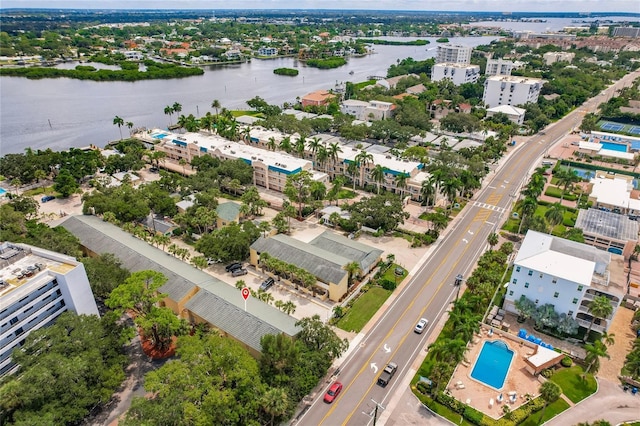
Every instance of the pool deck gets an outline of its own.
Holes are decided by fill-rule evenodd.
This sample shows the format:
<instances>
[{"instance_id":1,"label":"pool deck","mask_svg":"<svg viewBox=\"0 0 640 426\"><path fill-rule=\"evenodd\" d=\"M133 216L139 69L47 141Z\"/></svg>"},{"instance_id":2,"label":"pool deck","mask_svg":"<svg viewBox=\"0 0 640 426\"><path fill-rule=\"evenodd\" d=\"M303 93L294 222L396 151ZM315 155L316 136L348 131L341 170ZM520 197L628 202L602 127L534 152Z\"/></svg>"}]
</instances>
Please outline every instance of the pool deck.
<instances>
[{"instance_id":1,"label":"pool deck","mask_svg":"<svg viewBox=\"0 0 640 426\"><path fill-rule=\"evenodd\" d=\"M511 412L527 402L525 395L537 396L541 384L536 377L527 372L524 358L533 353L533 349L525 344L520 344L515 340L502 338L496 333L489 335L487 328L483 327L480 333L476 334L468 346L468 351L465 355L465 360L457 366L451 380L447 385L447 389L450 395L476 409L496 419L503 415L503 405L508 405ZM471 378L471 372L485 341L492 341L501 338L515 353L503 387L499 391ZM509 392L516 392L517 396L514 403L508 403L508 396ZM496 398L503 393L503 400L500 404ZM489 404L493 398L493 405ZM463 386L456 385L461 382Z\"/></svg>"}]
</instances>

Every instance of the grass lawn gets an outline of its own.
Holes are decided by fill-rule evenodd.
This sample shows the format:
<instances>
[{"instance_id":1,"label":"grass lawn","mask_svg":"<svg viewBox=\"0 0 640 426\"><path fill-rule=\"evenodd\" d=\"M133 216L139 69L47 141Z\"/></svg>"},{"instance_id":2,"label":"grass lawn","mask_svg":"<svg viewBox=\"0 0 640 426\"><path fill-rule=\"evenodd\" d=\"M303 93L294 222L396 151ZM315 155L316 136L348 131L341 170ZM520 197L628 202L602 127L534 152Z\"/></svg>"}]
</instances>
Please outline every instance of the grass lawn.
<instances>
[{"instance_id":1,"label":"grass lawn","mask_svg":"<svg viewBox=\"0 0 640 426\"><path fill-rule=\"evenodd\" d=\"M347 313L340 319L336 325L343 330L359 332L384 303L392 292L379 287L371 287L367 292L359 296Z\"/></svg>"},{"instance_id":2,"label":"grass lawn","mask_svg":"<svg viewBox=\"0 0 640 426\"><path fill-rule=\"evenodd\" d=\"M398 285L408 274L407 270L398 265L394 263L385 272L382 277L383 279L387 279L391 281L397 281ZM398 268L402 269L403 273L400 277L400 275L396 275L395 272L396 268Z\"/></svg>"},{"instance_id":3,"label":"grass lawn","mask_svg":"<svg viewBox=\"0 0 640 426\"><path fill-rule=\"evenodd\" d=\"M595 392L597 388L597 384L593 375L589 374L585 381L581 377L583 370L581 366L574 366L559 371L552 375L550 379L561 387L563 392L572 403L577 403Z\"/></svg>"},{"instance_id":4,"label":"grass lawn","mask_svg":"<svg viewBox=\"0 0 640 426\"><path fill-rule=\"evenodd\" d=\"M343 188L338 192L337 197L339 199L352 199L356 197L356 193L352 190Z\"/></svg>"},{"instance_id":5,"label":"grass lawn","mask_svg":"<svg viewBox=\"0 0 640 426\"><path fill-rule=\"evenodd\" d=\"M536 426L545 422L549 420L565 410L569 408L569 404L561 398L553 403L549 404L544 411L544 416L541 422L540 419L543 409L529 416L524 422L520 423L520 426Z\"/></svg>"},{"instance_id":6,"label":"grass lawn","mask_svg":"<svg viewBox=\"0 0 640 426\"><path fill-rule=\"evenodd\" d=\"M45 187L39 187L25 191L21 195L32 197L30 196L35 196L43 194L46 195L58 195L59 197L60 193L56 193L52 186L44 188Z\"/></svg>"}]
</instances>

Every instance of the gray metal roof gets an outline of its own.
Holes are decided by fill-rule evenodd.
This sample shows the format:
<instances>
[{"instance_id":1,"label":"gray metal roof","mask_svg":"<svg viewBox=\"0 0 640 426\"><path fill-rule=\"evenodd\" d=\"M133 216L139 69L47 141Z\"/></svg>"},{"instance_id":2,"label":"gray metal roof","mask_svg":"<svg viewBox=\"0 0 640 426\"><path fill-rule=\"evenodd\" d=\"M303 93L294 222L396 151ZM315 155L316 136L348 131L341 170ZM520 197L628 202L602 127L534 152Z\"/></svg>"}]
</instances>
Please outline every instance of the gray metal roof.
<instances>
[{"instance_id":1,"label":"gray metal roof","mask_svg":"<svg viewBox=\"0 0 640 426\"><path fill-rule=\"evenodd\" d=\"M247 304L248 312L244 313L244 301L237 289L212 276L129 234L118 227L93 216L68 216L60 225L78 237L83 246L95 253L112 253L120 259L124 267L132 271L153 270L163 273L169 280L159 289L173 300L182 300L197 287L215 295L216 304L213 309L227 309L227 314L217 323L211 322L216 327L251 347L255 344L254 330L238 329L236 324L243 324L249 321L260 321L290 336L297 334L300 330L295 325L296 320L271 306L259 301L250 299ZM197 299L204 296L205 292L199 291L187 302L195 304ZM239 309L232 314L227 305L235 306ZM254 349L260 350L259 346Z\"/></svg>"},{"instance_id":2,"label":"gray metal roof","mask_svg":"<svg viewBox=\"0 0 640 426\"><path fill-rule=\"evenodd\" d=\"M228 201L220 204L219 203L216 209L217 215L223 220L229 222L238 220L240 212L241 205L232 201Z\"/></svg>"},{"instance_id":3,"label":"gray metal roof","mask_svg":"<svg viewBox=\"0 0 640 426\"><path fill-rule=\"evenodd\" d=\"M348 259L359 263L363 271L368 271L371 266L376 263L384 251L334 233L330 231L325 231L309 243L312 245L339 255Z\"/></svg>"},{"instance_id":4,"label":"gray metal roof","mask_svg":"<svg viewBox=\"0 0 640 426\"><path fill-rule=\"evenodd\" d=\"M587 210L582 209L578 211L578 216L575 227L583 230L583 233L591 235L598 235L620 241L635 241L638 239L639 225L637 221L630 220L627 216L611 212L604 211L597 209L591 208Z\"/></svg>"},{"instance_id":5,"label":"gray metal roof","mask_svg":"<svg viewBox=\"0 0 640 426\"><path fill-rule=\"evenodd\" d=\"M342 267L349 263L349 259L329 251L295 239L282 234L278 234L269 238L265 238L261 237L252 244L251 248L260 253L265 252L273 257L301 268L316 276L320 280L327 283L338 283L345 277L347 273Z\"/></svg>"}]
</instances>

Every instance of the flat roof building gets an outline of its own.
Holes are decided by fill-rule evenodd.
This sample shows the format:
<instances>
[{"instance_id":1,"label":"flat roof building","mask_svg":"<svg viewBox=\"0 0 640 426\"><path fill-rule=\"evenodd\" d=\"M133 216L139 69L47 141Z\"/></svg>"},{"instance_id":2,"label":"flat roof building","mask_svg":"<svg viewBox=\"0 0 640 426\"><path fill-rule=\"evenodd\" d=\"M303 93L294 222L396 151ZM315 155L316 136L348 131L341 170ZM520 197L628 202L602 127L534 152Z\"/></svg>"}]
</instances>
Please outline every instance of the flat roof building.
<instances>
[{"instance_id":1,"label":"flat roof building","mask_svg":"<svg viewBox=\"0 0 640 426\"><path fill-rule=\"evenodd\" d=\"M579 209L575 227L582 229L585 243L609 252L622 255L627 259L632 255L635 247L638 242L639 230L639 225L637 220L631 220L628 216L605 211L592 208L588 209Z\"/></svg>"},{"instance_id":2,"label":"flat roof building","mask_svg":"<svg viewBox=\"0 0 640 426\"><path fill-rule=\"evenodd\" d=\"M52 324L60 314L66 311L72 311L78 314L91 315L99 315L91 288L83 264L72 257L24 244L1 242L0 250L0 377L18 367L11 360L11 352L22 345L29 333Z\"/></svg>"},{"instance_id":3,"label":"flat roof building","mask_svg":"<svg viewBox=\"0 0 640 426\"><path fill-rule=\"evenodd\" d=\"M458 63L438 63L433 66L432 71L431 80L435 82L447 79L451 80L454 85L458 86L467 83L474 83L480 78L480 67L477 65L473 65Z\"/></svg>"},{"instance_id":4,"label":"flat roof building","mask_svg":"<svg viewBox=\"0 0 640 426\"><path fill-rule=\"evenodd\" d=\"M467 46L458 45L450 44L445 44L443 45L438 45L437 48L436 59L436 63L449 63L470 64L470 61L472 52L472 48Z\"/></svg>"},{"instance_id":5,"label":"flat roof building","mask_svg":"<svg viewBox=\"0 0 640 426\"><path fill-rule=\"evenodd\" d=\"M536 103L545 80L535 78L508 76L499 76L497 75L488 77L485 82L485 86L483 96L483 103L490 108L502 105L524 105L528 103Z\"/></svg>"}]
</instances>

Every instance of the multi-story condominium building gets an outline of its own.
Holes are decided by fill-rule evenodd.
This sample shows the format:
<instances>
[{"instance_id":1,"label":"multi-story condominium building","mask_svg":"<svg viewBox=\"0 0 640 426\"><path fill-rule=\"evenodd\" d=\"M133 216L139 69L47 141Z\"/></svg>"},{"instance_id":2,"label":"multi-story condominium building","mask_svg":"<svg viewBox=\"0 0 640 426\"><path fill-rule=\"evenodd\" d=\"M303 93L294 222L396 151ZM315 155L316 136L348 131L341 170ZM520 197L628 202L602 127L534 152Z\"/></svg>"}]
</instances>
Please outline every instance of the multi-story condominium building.
<instances>
[{"instance_id":1,"label":"multi-story condominium building","mask_svg":"<svg viewBox=\"0 0 640 426\"><path fill-rule=\"evenodd\" d=\"M540 79L523 77L509 76L490 76L485 82L485 86L483 96L483 103L490 108L500 105L523 105L531 102L536 103L545 80Z\"/></svg>"},{"instance_id":2,"label":"multi-story condominium building","mask_svg":"<svg viewBox=\"0 0 640 426\"><path fill-rule=\"evenodd\" d=\"M66 311L71 310L79 314L98 315L98 311L83 264L69 256L22 244L3 242L0 246L0 376L12 371L16 366L11 359L11 354L14 349L20 347L31 332L52 324L59 315Z\"/></svg>"},{"instance_id":3,"label":"multi-story condominium building","mask_svg":"<svg viewBox=\"0 0 640 426\"><path fill-rule=\"evenodd\" d=\"M342 101L340 108L342 113L352 115L358 120L367 121L373 121L385 119L392 117L395 106L393 103L373 100L368 102L352 99Z\"/></svg>"},{"instance_id":4,"label":"multi-story condominium building","mask_svg":"<svg viewBox=\"0 0 640 426\"><path fill-rule=\"evenodd\" d=\"M550 235L529 230L514 261L513 270L505 298L504 309L510 312L518 313L515 303L523 295L539 306L551 303L558 314L565 314L577 320L581 326L588 328L593 318L589 311L590 302L597 296L606 296L610 301L614 311L608 318L596 319L592 329L599 332L608 330L613 317L625 294L624 284L626 280L624 272L624 260L622 256L618 256L585 244L563 239Z\"/></svg>"},{"instance_id":5,"label":"multi-story condominium building","mask_svg":"<svg viewBox=\"0 0 640 426\"><path fill-rule=\"evenodd\" d=\"M431 80L435 82L445 79L449 79L457 86L466 83L473 83L477 81L480 75L480 67L477 65L470 65L455 63L438 63L433 66L432 71Z\"/></svg>"},{"instance_id":6,"label":"multi-story condominium building","mask_svg":"<svg viewBox=\"0 0 640 426\"><path fill-rule=\"evenodd\" d=\"M566 62L571 63L574 57L575 57L575 53L567 52L548 52L543 55L543 59L546 65L550 65L557 62Z\"/></svg>"},{"instance_id":7,"label":"multi-story condominium building","mask_svg":"<svg viewBox=\"0 0 640 426\"><path fill-rule=\"evenodd\" d=\"M437 46L436 63L449 63L470 64L470 61L472 52L472 48L466 46L449 44L445 44Z\"/></svg>"},{"instance_id":8,"label":"multi-story condominium building","mask_svg":"<svg viewBox=\"0 0 640 426\"><path fill-rule=\"evenodd\" d=\"M498 59L488 59L485 70L485 75L489 76L496 75L511 75L512 70L523 65L520 61L516 63L512 61L500 58Z\"/></svg>"}]
</instances>

